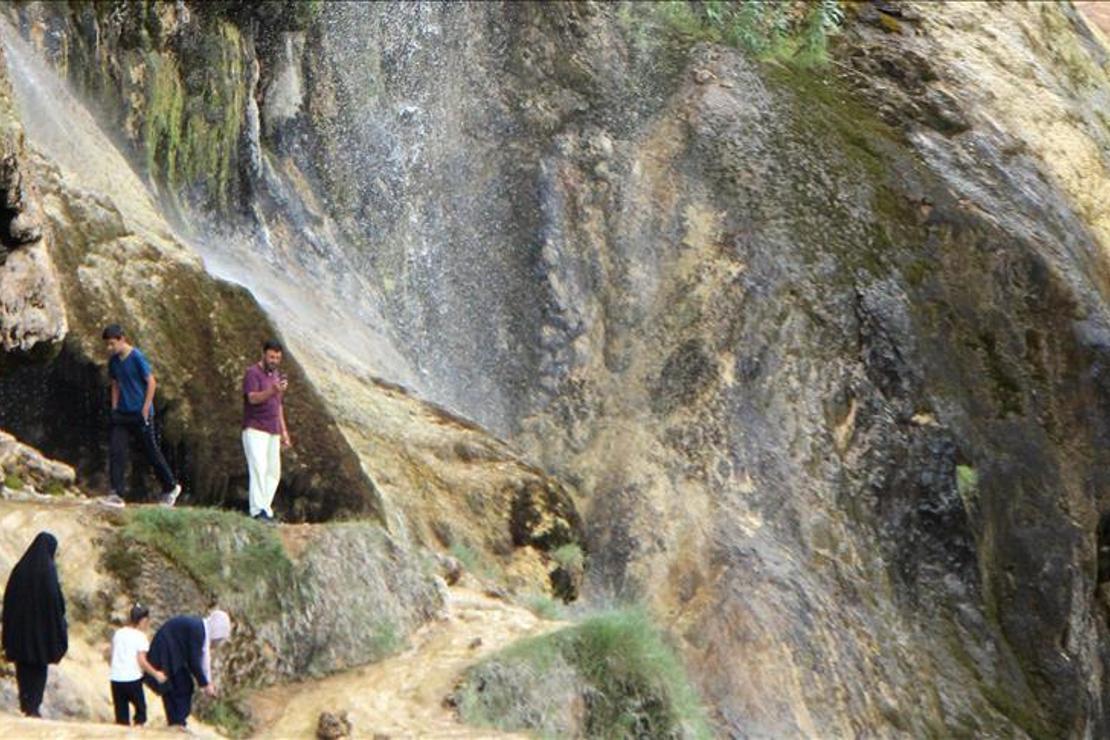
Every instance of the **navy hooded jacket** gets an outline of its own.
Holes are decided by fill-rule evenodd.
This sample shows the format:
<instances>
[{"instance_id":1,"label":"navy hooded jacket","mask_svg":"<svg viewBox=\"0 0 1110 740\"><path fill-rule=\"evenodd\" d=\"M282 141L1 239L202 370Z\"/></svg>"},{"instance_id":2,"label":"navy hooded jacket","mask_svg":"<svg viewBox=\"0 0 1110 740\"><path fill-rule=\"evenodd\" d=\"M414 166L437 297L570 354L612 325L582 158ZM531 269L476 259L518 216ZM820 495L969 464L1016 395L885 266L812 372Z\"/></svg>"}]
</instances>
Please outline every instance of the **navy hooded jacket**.
<instances>
[{"instance_id":1,"label":"navy hooded jacket","mask_svg":"<svg viewBox=\"0 0 1110 740\"><path fill-rule=\"evenodd\" d=\"M159 628L152 641L147 657L151 664L171 677L182 670L187 670L196 680L197 684L202 688L208 685L209 680L204 670L203 655L206 635L204 621L200 617L184 616L177 616L170 619Z\"/></svg>"}]
</instances>

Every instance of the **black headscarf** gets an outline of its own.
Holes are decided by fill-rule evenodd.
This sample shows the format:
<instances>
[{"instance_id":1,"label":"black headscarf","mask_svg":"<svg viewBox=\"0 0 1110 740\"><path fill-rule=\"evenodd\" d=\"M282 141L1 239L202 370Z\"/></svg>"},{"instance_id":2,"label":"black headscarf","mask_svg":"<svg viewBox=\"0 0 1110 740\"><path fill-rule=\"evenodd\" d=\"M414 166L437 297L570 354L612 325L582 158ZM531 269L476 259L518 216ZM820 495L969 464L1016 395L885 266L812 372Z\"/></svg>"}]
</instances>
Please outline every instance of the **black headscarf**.
<instances>
[{"instance_id":1,"label":"black headscarf","mask_svg":"<svg viewBox=\"0 0 1110 740\"><path fill-rule=\"evenodd\" d=\"M57 663L66 653L68 646L64 599L58 577L54 558L57 548L57 539L48 532L40 532L13 569L8 579L3 598L2 631L3 648L8 659L15 662L40 664Z\"/></svg>"}]
</instances>

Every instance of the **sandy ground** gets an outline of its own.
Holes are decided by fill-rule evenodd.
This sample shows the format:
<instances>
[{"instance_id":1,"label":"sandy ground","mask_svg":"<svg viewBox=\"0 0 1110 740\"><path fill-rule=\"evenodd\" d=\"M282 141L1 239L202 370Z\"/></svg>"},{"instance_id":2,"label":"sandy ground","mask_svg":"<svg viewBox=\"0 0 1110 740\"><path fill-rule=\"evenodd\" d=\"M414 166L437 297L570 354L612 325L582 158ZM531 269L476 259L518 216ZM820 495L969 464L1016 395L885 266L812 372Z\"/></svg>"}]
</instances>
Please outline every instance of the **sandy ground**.
<instances>
[{"instance_id":1,"label":"sandy ground","mask_svg":"<svg viewBox=\"0 0 1110 740\"><path fill-rule=\"evenodd\" d=\"M385 661L316 681L274 687L254 695L250 706L261 721L260 736L278 738L312 738L321 711L347 712L353 726L353 737L446 738L522 737L459 725L451 708L443 704L466 666L522 637L544 633L561 625L540 619L528 610L463 589L453 589L449 601L449 619L426 626L413 637L410 649Z\"/></svg>"}]
</instances>

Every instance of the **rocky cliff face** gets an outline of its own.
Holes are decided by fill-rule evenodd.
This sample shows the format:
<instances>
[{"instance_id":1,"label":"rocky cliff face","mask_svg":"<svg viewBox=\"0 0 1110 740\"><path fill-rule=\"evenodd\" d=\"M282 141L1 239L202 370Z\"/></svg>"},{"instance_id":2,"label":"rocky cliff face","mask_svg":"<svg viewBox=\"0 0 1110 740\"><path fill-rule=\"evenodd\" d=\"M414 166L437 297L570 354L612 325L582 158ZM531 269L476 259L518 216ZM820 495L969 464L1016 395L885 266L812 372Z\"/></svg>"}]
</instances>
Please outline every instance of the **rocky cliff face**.
<instances>
[{"instance_id":1,"label":"rocky cliff face","mask_svg":"<svg viewBox=\"0 0 1110 740\"><path fill-rule=\"evenodd\" d=\"M1105 45L1068 4L855 3L823 69L762 62L673 24L651 4L322 4L314 14L210 12L190 3L121 6L27 3L15 12L20 27L86 95L107 106L132 151L187 222L207 226L196 205L221 211L222 236L197 247L209 264L248 285L296 349L317 404L374 488L383 518L428 542L465 542L505 553L528 539L504 534L515 502L563 489L473 427L366 376L398 381L507 434L582 496L590 555L589 592L645 598L679 637L723 735L1105 735L1107 615L1099 589L1106 474L1108 173L1110 103ZM243 304L209 301L186 315L244 316ZM168 317L133 307L144 329L172 333ZM69 320L96 303L84 277ZM176 395L184 406L203 395L183 384ZM197 425L196 446L220 432ZM213 457L205 469L228 470L231 460ZM76 258L61 271L82 276Z\"/></svg>"},{"instance_id":2,"label":"rocky cliff face","mask_svg":"<svg viewBox=\"0 0 1110 740\"><path fill-rule=\"evenodd\" d=\"M32 185L27 175L27 157L22 130L15 112L10 81L5 70L0 70L0 150L4 153L0 166L0 190L3 194L0 236L2 265L0 269L0 343L6 358L50 354L65 335L67 328L59 286L47 251L42 243L42 228L40 206Z\"/></svg>"},{"instance_id":3,"label":"rocky cliff face","mask_svg":"<svg viewBox=\"0 0 1110 740\"><path fill-rule=\"evenodd\" d=\"M43 221L61 292L50 305L69 321L69 334L61 354L46 365L25 364L0 380L3 423L24 438L77 465L88 483L102 483L106 411L100 327L111 320L122 323L151 357L160 380L160 417L173 465L186 482L186 502L241 506L246 482L238 436L240 374L256 355L261 339L281 332L246 289L210 276L204 262L221 259L185 220L194 215L184 204L216 206L233 180L210 191L209 168L201 167L195 183L184 170L158 168L182 160L161 140L135 139L136 150L120 149L86 107L37 62L34 51L8 31L8 54L21 120L32 135L24 163L41 193ZM301 322L290 325L290 381L300 390L288 396L287 417L297 445L287 457L279 503L294 520L368 516L376 518L409 543L478 548L539 576L538 588L547 580L540 552L579 539L577 515L564 486L521 460L518 454L474 425L354 367L344 348L301 333L319 332L335 338L319 300L302 286ZM208 44L209 35L238 40L234 26L220 16L175 16L160 4L136 19L125 9L100 17L101 6L23 6L16 18L65 71L84 74L101 61L108 68L96 84L125 84L117 93L133 106L120 128L124 138L153 126L162 90L155 84L130 88L164 68L170 88L186 98L183 60L198 62L219 50L209 72L235 87L243 45ZM212 107L200 119L174 118L170 132L200 147ZM133 168L127 152L153 156L149 172L162 197ZM162 23L182 46L164 45L149 36L152 23ZM222 244L241 244L230 220ZM75 23L71 36L64 25L45 33L44 22ZM217 158L229 167L239 160L224 151ZM88 53L75 68L62 63ZM32 393L42 400L33 405L21 401ZM201 106L228 107L206 97ZM135 475L140 498L145 478Z\"/></svg>"}]
</instances>

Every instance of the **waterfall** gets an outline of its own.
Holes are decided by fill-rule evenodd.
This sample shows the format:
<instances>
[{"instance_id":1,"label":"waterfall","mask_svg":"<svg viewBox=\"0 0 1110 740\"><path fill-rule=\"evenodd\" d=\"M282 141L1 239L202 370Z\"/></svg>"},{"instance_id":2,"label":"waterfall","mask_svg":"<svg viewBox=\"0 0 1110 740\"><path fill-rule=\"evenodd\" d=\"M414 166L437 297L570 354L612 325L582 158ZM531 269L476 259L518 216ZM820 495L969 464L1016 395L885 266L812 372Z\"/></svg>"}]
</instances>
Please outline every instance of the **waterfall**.
<instances>
[{"instance_id":1,"label":"waterfall","mask_svg":"<svg viewBox=\"0 0 1110 740\"><path fill-rule=\"evenodd\" d=\"M294 352L316 358L307 364L361 377L381 377L422 391L417 377L389 338L386 323L375 309L370 289L359 282L353 271L332 261L321 264L323 269L310 270L302 261L281 258L263 224L234 223L183 210L175 213L152 183L145 180L92 113L19 36L6 20L0 23L0 34L29 148L78 188L103 196L119 214L127 228L181 245L183 259L199 257L211 275L247 287L280 328ZM266 163L272 188L283 185L270 164Z\"/></svg>"}]
</instances>

